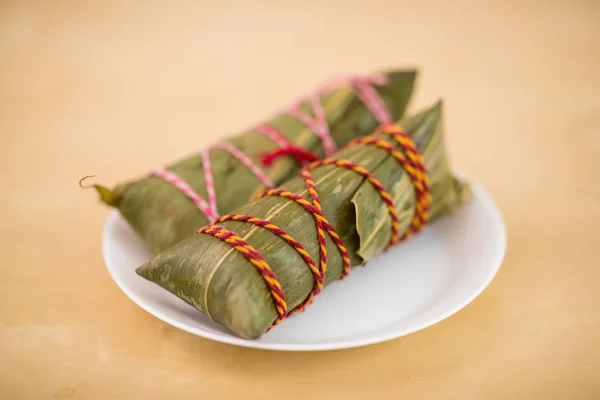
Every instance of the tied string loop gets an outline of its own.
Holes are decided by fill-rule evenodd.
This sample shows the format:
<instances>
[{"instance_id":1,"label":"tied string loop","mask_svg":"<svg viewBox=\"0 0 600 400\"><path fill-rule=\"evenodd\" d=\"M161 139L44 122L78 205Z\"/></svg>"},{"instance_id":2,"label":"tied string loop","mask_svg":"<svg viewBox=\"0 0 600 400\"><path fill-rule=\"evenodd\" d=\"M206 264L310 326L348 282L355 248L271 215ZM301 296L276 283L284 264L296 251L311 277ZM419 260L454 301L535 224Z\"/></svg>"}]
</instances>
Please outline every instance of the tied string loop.
<instances>
[{"instance_id":1,"label":"tied string loop","mask_svg":"<svg viewBox=\"0 0 600 400\"><path fill-rule=\"evenodd\" d=\"M373 86L387 84L387 76L383 75L366 76L350 75L343 78L328 82L284 110L282 114L295 118L317 135L321 141L326 156L330 156L338 149L332 137L321 101L321 95L336 88L343 84L348 84L354 88L358 97L365 106L381 124L391 123L391 116L383 101ZM228 142L221 142L200 152L203 172L208 201L195 191L189 183L175 173L164 168L158 168L151 171L149 175L165 180L195 203L200 210L209 221L214 220L220 216L215 188L210 156L211 151L216 150L226 151L244 165L267 189L272 189L274 184L265 172L250 157ZM290 156L295 159L304 167L318 159L315 154L293 143L274 127L266 124L259 124L252 129L270 138L279 148L269 154L264 155L260 160L263 166L270 167L274 161L283 156ZM302 110L300 106L305 101L312 110L313 117Z\"/></svg>"},{"instance_id":2,"label":"tied string loop","mask_svg":"<svg viewBox=\"0 0 600 400\"><path fill-rule=\"evenodd\" d=\"M264 156L261 161L264 166L271 166L275 160L281 157L285 156L290 155L296 159L301 165L305 165L308 163L316 161L318 158L316 155L300 147L294 146L288 146L279 149L275 151Z\"/></svg>"},{"instance_id":3,"label":"tied string loop","mask_svg":"<svg viewBox=\"0 0 600 400\"><path fill-rule=\"evenodd\" d=\"M302 244L293 238L285 231L266 220L247 215L232 214L221 217L196 232L200 234L209 234L227 243L240 253L252 263L263 278L275 305L277 317L268 330L270 330L293 312L304 310L323 289L327 267L327 251L325 231L329 234L339 251L343 264L343 269L340 279L346 277L351 269L350 256L342 240L322 211L321 201L310 170L325 165L333 165L353 171L369 181L378 192L387 207L392 223L390 240L385 250L401 242L423 228L428 221L431 198L429 187L429 180L424 165L424 160L409 135L396 125L381 126L378 131L391 137L402 149L404 154L386 141L375 137L361 137L351 142L348 146L365 145L372 145L387 151L407 172L413 184L416 196L414 217L403 236L399 235L399 218L390 194L376 177L362 166L347 160L335 158L314 161L300 172L300 176L305 182L311 202L300 195L281 189L270 189L257 197L280 196L296 202L313 215L316 224L319 249L319 262L318 266L305 249ZM219 224L228 221L236 221L247 222L267 230L280 237L295 249L308 266L314 278L314 284L310 294L295 308L290 311L285 296L275 274L263 256L243 239Z\"/></svg>"}]
</instances>

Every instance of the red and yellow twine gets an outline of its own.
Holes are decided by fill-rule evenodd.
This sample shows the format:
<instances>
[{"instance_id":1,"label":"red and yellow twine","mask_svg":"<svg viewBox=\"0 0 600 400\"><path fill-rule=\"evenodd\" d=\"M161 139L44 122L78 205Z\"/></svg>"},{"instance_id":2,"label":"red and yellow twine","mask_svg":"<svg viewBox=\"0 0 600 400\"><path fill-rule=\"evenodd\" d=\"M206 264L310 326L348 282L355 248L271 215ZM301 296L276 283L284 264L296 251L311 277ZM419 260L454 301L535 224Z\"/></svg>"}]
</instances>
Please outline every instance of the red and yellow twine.
<instances>
[{"instance_id":1,"label":"red and yellow twine","mask_svg":"<svg viewBox=\"0 0 600 400\"><path fill-rule=\"evenodd\" d=\"M363 167L348 160L332 158L316 161L300 172L300 176L305 182L311 201L297 194L281 189L270 189L258 197L277 196L287 198L297 203L314 216L317 230L317 238L319 246L319 262L318 266L301 244L280 228L266 220L246 215L232 214L218 218L215 222L200 229L197 233L209 234L227 243L251 262L263 278L272 296L278 316L269 329L275 326L293 312L304 310L323 289L327 266L327 249L325 232L327 232L336 245L341 256L343 265L342 279L349 274L351 267L350 257L342 240L323 213L320 199L310 170L319 166L332 165L353 171L369 181L378 192L387 207L391 222L391 236L387 249L409 237L423 228L428 221L431 198L427 173L424 164L424 160L410 136L397 125L386 125L380 128L380 132L391 137L400 147L402 152L384 140L373 137L362 137L351 142L348 146L365 145L372 145L387 151L407 172L415 189L415 210L413 218L405 233L401 237L399 233L400 221L391 196L380 181L370 172ZM289 310L284 293L274 273L263 256L244 240L218 224L227 221L236 221L247 222L268 230L281 238L296 250L309 267L314 279L314 285L306 299L293 310Z\"/></svg>"}]
</instances>

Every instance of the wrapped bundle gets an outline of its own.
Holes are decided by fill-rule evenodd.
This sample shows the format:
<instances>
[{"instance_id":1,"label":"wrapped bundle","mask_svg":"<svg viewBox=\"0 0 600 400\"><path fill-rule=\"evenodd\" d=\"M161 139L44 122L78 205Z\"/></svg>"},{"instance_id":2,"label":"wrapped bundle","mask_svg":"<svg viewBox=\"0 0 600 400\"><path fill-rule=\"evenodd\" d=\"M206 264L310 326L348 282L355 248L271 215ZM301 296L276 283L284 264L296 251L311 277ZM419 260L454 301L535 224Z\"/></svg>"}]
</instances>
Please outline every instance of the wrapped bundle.
<instances>
[{"instance_id":1,"label":"wrapped bundle","mask_svg":"<svg viewBox=\"0 0 600 400\"><path fill-rule=\"evenodd\" d=\"M279 188L266 191L260 198L237 209L234 214L224 216L138 268L139 275L163 287L243 338L257 338L292 312L304 309L325 285L348 274L352 267L362 264L420 230L430 219L457 208L470 193L467 186L452 176L444 148L441 119L441 102L434 107L402 122L401 127L392 124L378 129L373 135L357 139L333 157L313 163Z\"/></svg>"},{"instance_id":2,"label":"wrapped bundle","mask_svg":"<svg viewBox=\"0 0 600 400\"><path fill-rule=\"evenodd\" d=\"M393 71L388 73L366 77L353 76L324 85L280 114L240 135L231 137L224 141L163 168L155 169L146 177L117 186L113 191L95 184L103 202L117 208L154 254L158 253L194 233L197 228L246 203L263 190L273 188L296 174L303 165L297 158L318 159L330 155L356 137L370 133L380 124L392 122L402 116L411 97L416 71Z\"/></svg>"}]
</instances>

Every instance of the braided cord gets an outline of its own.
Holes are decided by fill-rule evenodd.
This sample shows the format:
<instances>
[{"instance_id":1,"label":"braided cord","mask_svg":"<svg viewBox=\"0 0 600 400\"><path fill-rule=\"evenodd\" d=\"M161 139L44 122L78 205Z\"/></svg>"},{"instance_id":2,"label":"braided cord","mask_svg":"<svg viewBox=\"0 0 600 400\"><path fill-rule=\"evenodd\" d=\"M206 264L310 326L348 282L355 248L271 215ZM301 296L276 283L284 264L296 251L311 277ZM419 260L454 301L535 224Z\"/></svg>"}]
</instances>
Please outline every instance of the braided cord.
<instances>
[{"instance_id":1,"label":"braided cord","mask_svg":"<svg viewBox=\"0 0 600 400\"><path fill-rule=\"evenodd\" d=\"M275 196L283 197L297 203L314 216L319 247L319 267L301 244L282 229L266 220L247 215L232 214L221 217L212 224L208 225L196 232L210 234L227 243L249 260L261 275L272 296L278 316L269 329L273 328L291 313L304 310L323 289L327 266L327 249L325 232L327 232L336 245L341 256L343 264L342 279L349 274L351 267L350 257L342 240L324 214L316 186L310 170L325 165L332 165L353 171L369 181L378 192L387 207L392 223L390 241L386 249L401 242L421 230L428 221L431 198L428 178L422 157L411 138L398 125L386 125L380 128L381 132L392 137L395 142L403 149L405 155L386 141L372 137L362 137L351 142L348 146L365 145L372 145L387 151L408 173L415 189L416 197L414 216L404 235L399 236L399 218L391 196L380 181L370 172L363 167L348 160L331 158L314 162L300 172L300 176L305 182L311 201L297 194L281 189L269 189L258 197ZM310 293L297 307L290 311L280 284L264 257L245 241L218 224L227 221L236 221L247 222L270 231L281 238L296 250L307 264L314 278L314 284Z\"/></svg>"}]
</instances>

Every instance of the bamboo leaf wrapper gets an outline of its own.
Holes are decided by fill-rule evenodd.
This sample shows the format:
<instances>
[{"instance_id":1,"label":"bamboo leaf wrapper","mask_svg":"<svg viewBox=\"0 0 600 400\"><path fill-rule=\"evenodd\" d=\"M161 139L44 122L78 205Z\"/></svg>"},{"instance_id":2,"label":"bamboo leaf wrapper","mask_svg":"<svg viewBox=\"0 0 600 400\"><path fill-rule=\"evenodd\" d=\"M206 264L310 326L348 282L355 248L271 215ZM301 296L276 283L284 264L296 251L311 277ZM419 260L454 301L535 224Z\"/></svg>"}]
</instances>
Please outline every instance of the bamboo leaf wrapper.
<instances>
[{"instance_id":1,"label":"bamboo leaf wrapper","mask_svg":"<svg viewBox=\"0 0 600 400\"><path fill-rule=\"evenodd\" d=\"M113 191L96 185L101 198L107 205L116 207L138 234L152 252L156 254L194 233L197 228L211 222L192 201L172 185L157 177L149 176L117 186ZM351 86L343 85L321 95L320 99L332 139L338 147L343 146L356 137L368 134L379 124ZM215 149L210 152L210 163L212 167L218 212L224 214L246 203L265 188L260 180L244 165L227 151ZM394 119L402 117L410 99L416 75L416 71L393 71L383 75L387 78L387 83L373 86ZM275 128L293 144L312 152L322 158L324 154L323 144L320 138L298 119L283 114L271 118L266 124ZM202 158L196 153L177 161L165 168L184 180L202 198L207 199L207 183L204 175ZM277 149L277 144L257 130L253 129L242 134L227 138L226 142L245 153L256 165L260 165L261 156ZM266 170L269 179L277 186L298 172L301 166L293 157L282 157ZM299 107L303 112L314 117L314 111L305 100Z\"/></svg>"},{"instance_id":2,"label":"bamboo leaf wrapper","mask_svg":"<svg viewBox=\"0 0 600 400\"><path fill-rule=\"evenodd\" d=\"M200 234L188 238L158 256L137 270L139 275L160 285L244 338L259 338L277 317L275 305L262 277L248 260L226 243L206 234ZM391 222L386 204L371 183L353 171L326 164L311 170L323 207L323 213L342 239L348 251L352 267L360 265L384 251L391 237ZM410 134L424 159L430 182L432 200L430 214L434 218L459 206L469 194L468 187L452 176L444 147L441 117L441 102L432 108L401 123L405 131ZM228 221L220 224L245 240L264 256L280 283L291 310L305 300L313 287L314 278L306 263L294 248L268 230L241 221ZM369 145L358 145L341 150L336 157L354 162L372 173L389 192L400 218L400 233L406 229L413 216L415 204L415 192L406 170L385 150ZM281 197L265 197L234 210L238 214L246 214L270 221L301 243L314 260L319 260L319 248L314 216L297 203ZM325 275L325 285L341 277L343 266L341 255L331 237L327 235L327 269ZM299 178L294 178L283 184L283 188L309 199L305 182ZM396 147L396 143L380 132L373 135Z\"/></svg>"}]
</instances>

